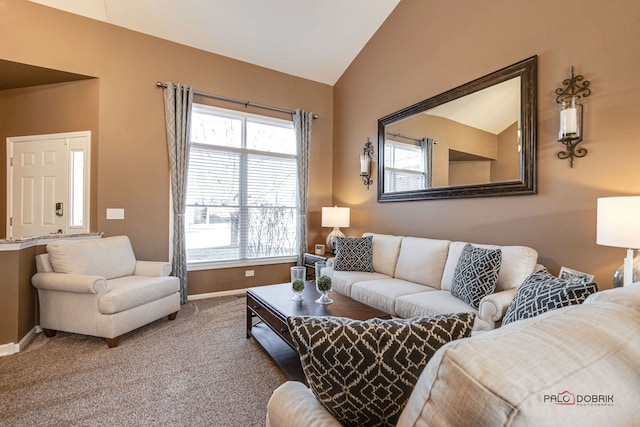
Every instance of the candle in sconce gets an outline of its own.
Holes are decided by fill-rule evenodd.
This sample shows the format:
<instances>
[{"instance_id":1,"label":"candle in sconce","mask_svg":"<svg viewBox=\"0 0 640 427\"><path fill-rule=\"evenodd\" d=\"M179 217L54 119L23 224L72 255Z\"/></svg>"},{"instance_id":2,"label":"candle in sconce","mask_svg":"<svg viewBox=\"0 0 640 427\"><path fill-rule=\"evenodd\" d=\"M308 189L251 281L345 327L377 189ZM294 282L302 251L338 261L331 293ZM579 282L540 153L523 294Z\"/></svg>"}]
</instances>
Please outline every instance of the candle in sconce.
<instances>
[{"instance_id":1,"label":"candle in sconce","mask_svg":"<svg viewBox=\"0 0 640 427\"><path fill-rule=\"evenodd\" d=\"M360 154L360 164L361 170L360 175L363 176L369 176L370 174L370 162L371 160L369 156L364 154Z\"/></svg>"},{"instance_id":2,"label":"candle in sconce","mask_svg":"<svg viewBox=\"0 0 640 427\"><path fill-rule=\"evenodd\" d=\"M572 138L580 137L580 130L581 110L582 106L577 101L577 97L573 96L571 98L562 100L560 107L560 121L559 140L569 137Z\"/></svg>"},{"instance_id":3,"label":"candle in sconce","mask_svg":"<svg viewBox=\"0 0 640 427\"><path fill-rule=\"evenodd\" d=\"M577 109L574 107L570 107L565 109L561 110L560 115L562 134L567 135L575 134L577 131Z\"/></svg>"}]
</instances>

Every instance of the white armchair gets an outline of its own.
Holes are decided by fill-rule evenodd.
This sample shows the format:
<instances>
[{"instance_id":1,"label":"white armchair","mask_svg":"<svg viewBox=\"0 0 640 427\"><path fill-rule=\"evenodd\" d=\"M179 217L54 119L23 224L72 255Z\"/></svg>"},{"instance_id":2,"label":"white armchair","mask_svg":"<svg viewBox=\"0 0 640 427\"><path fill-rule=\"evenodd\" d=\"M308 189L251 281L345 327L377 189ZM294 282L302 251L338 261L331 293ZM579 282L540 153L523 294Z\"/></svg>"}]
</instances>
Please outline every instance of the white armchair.
<instances>
[{"instance_id":1,"label":"white armchair","mask_svg":"<svg viewBox=\"0 0 640 427\"><path fill-rule=\"evenodd\" d=\"M128 236L117 236L108 238L73 241L57 241L47 245L47 253L36 257L37 272L32 279L32 284L38 291L40 314L40 325L47 337L53 337L58 330L67 332L104 337L109 347L117 347L121 335L166 316L173 321L180 308L180 283L178 278L170 276L171 266L167 262L136 261Z\"/></svg>"}]
</instances>

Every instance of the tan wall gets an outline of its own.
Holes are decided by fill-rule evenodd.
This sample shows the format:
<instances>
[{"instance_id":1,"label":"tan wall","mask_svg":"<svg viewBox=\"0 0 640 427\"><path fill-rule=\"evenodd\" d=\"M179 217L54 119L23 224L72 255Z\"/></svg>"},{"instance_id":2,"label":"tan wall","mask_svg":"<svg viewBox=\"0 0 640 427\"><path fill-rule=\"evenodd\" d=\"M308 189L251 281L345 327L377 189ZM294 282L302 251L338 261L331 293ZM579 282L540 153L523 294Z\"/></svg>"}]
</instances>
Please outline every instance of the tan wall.
<instances>
[{"instance_id":1,"label":"tan wall","mask_svg":"<svg viewBox=\"0 0 640 427\"><path fill-rule=\"evenodd\" d=\"M601 288L611 287L613 271L623 262L625 250L596 245L596 198L603 196L640 194L640 185L637 161L640 155L640 145L637 140L640 133L640 59L635 44L640 37L637 19L640 14L640 2L633 0L597 2L541 0L526 1L494 0L471 2L464 0L403 0L334 87L334 204L352 207L351 227L344 230L349 236L369 231L500 244L523 244L538 249L541 261L555 274L562 265L595 274ZM369 191L363 186L357 173L357 158L367 137L376 139L378 118L524 59L538 54L538 195L431 201L376 203L377 175ZM562 147L556 140L558 116L554 92L570 74L571 65L591 83L592 95L584 100L585 138L582 145L590 151L587 157L576 160L573 168L554 156Z\"/></svg>"},{"instance_id":2,"label":"tan wall","mask_svg":"<svg viewBox=\"0 0 640 427\"><path fill-rule=\"evenodd\" d=\"M498 151L497 160L492 162L491 171L491 182L497 182L514 181L519 180L520 175L519 168L519 161L520 153L518 147L518 123L516 122L498 135Z\"/></svg>"},{"instance_id":3,"label":"tan wall","mask_svg":"<svg viewBox=\"0 0 640 427\"><path fill-rule=\"evenodd\" d=\"M280 283L290 281L290 267L296 264L292 263L290 264L283 264L263 265L231 268L215 270L191 271L188 276L189 290L190 295L204 294L217 291L244 289L248 287L263 285L269 283ZM254 271L254 277L246 277L245 273L250 270Z\"/></svg>"},{"instance_id":4,"label":"tan wall","mask_svg":"<svg viewBox=\"0 0 640 427\"><path fill-rule=\"evenodd\" d=\"M91 213L90 224L93 231L97 231L97 154L99 150L98 139L98 117L99 83L97 79L38 86L0 91L0 161L0 238L6 237L6 164L6 138L10 137L91 130L92 136L91 144L93 154L91 168L93 172L91 184Z\"/></svg>"},{"instance_id":5,"label":"tan wall","mask_svg":"<svg viewBox=\"0 0 640 427\"><path fill-rule=\"evenodd\" d=\"M490 183L491 165L488 160L479 160L477 161L452 161L449 165L449 186L458 186Z\"/></svg>"},{"instance_id":6,"label":"tan wall","mask_svg":"<svg viewBox=\"0 0 640 427\"><path fill-rule=\"evenodd\" d=\"M0 345L12 342L17 343L21 338L18 333L20 302L19 304L20 287L17 285L19 281L19 271L15 268L18 263L19 255L17 251L15 252L0 252L0 269L3 273L3 277L0 281L0 307L1 311L0 332Z\"/></svg>"},{"instance_id":7,"label":"tan wall","mask_svg":"<svg viewBox=\"0 0 640 427\"><path fill-rule=\"evenodd\" d=\"M36 289L31 286L31 278L36 272L34 259L36 254L44 252L44 246L29 247L19 251L0 251L0 271L2 271L2 280L0 280L0 345L11 343L18 343L37 323Z\"/></svg>"},{"instance_id":8,"label":"tan wall","mask_svg":"<svg viewBox=\"0 0 640 427\"><path fill-rule=\"evenodd\" d=\"M309 221L309 245L324 241L325 231L320 226L320 208L331 204L333 103L332 87L166 41L25 1L0 0L0 58L17 62L97 77L99 84L98 121L99 148L93 154L98 166L93 171L97 183L96 220L91 229L110 235L125 234L130 236L137 257L150 260L167 260L169 252L169 184L162 90L156 88L156 81L170 81L190 84L200 91L289 109L300 108L317 113L321 117L313 122L312 162L310 174ZM218 269L207 273L211 291L224 289L227 276ZM125 220L106 220L106 208L125 208ZM286 118L282 114L248 108L251 112ZM218 101L218 106L245 110L243 106ZM205 101L196 97L195 102Z\"/></svg>"}]
</instances>

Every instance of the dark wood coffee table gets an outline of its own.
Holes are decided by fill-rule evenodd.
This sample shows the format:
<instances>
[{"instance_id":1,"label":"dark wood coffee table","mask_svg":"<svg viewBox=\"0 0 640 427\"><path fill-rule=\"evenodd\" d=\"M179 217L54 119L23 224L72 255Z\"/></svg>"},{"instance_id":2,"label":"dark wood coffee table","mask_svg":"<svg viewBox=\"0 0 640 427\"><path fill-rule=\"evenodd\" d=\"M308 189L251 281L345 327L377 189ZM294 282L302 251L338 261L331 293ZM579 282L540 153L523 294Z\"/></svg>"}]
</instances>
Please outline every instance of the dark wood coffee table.
<instances>
[{"instance_id":1,"label":"dark wood coffee table","mask_svg":"<svg viewBox=\"0 0 640 427\"><path fill-rule=\"evenodd\" d=\"M289 379L304 382L304 377L298 355L289 332L286 319L290 316L334 316L345 317L357 320L366 320L374 318L392 318L389 314L356 301L332 291L329 296L335 302L327 305L318 304L314 301L319 297L314 282L307 281L303 292L304 300L299 303L291 299L293 295L290 283L272 285L249 288L247 292L247 338L253 337L281 369Z\"/></svg>"}]
</instances>

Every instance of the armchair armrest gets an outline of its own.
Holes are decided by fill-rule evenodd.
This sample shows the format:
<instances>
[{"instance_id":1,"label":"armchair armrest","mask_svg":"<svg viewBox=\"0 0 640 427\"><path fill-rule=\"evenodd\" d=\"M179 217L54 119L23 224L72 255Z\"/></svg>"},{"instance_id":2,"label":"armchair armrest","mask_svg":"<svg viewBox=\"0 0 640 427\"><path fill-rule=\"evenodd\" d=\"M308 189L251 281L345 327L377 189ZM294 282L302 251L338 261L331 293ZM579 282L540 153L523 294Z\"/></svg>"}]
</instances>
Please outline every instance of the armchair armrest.
<instances>
[{"instance_id":1,"label":"armchair armrest","mask_svg":"<svg viewBox=\"0 0 640 427\"><path fill-rule=\"evenodd\" d=\"M303 383L292 381L288 381L283 384L274 391L267 405L267 427L297 427L301 426L314 427L341 427L341 425L318 401L311 391Z\"/></svg>"},{"instance_id":2,"label":"armchair armrest","mask_svg":"<svg viewBox=\"0 0 640 427\"><path fill-rule=\"evenodd\" d=\"M32 279L32 283L35 288L43 290L60 291L65 292L102 294L108 291L108 286L105 277L98 276L71 274L48 272L35 273Z\"/></svg>"},{"instance_id":3,"label":"armchair armrest","mask_svg":"<svg viewBox=\"0 0 640 427\"><path fill-rule=\"evenodd\" d=\"M134 272L134 275L141 276L153 276L151 277L169 276L172 270L171 264L167 262L157 261L141 261L137 260Z\"/></svg>"},{"instance_id":4,"label":"armchair armrest","mask_svg":"<svg viewBox=\"0 0 640 427\"><path fill-rule=\"evenodd\" d=\"M507 290L501 291L485 296L480 302L478 316L481 319L491 323L497 321L501 320L514 297L517 291L517 288L513 288Z\"/></svg>"}]
</instances>

